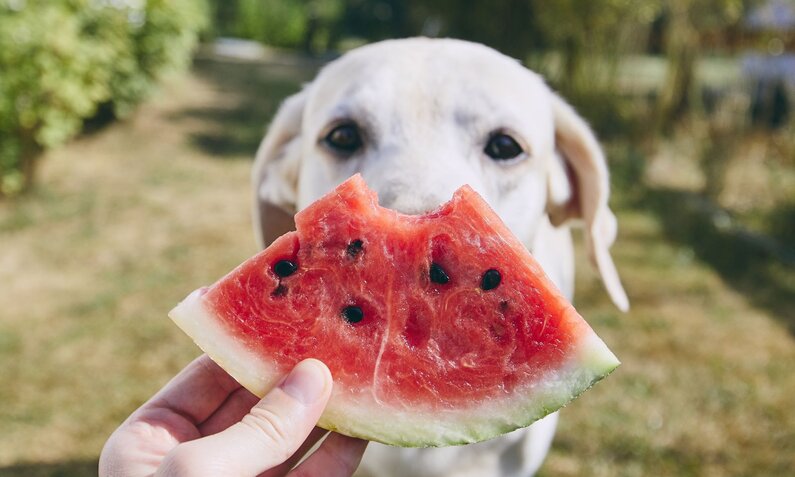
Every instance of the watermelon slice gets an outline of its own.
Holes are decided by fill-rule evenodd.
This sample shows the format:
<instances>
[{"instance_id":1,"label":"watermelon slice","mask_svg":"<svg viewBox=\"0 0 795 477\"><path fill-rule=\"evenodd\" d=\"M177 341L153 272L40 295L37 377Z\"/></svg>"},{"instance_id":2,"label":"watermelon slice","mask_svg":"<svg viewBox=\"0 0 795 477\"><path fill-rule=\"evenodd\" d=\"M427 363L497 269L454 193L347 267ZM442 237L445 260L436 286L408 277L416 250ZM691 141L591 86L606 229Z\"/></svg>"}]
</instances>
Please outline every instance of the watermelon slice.
<instances>
[{"instance_id":1,"label":"watermelon slice","mask_svg":"<svg viewBox=\"0 0 795 477\"><path fill-rule=\"evenodd\" d=\"M454 445L480 441L523 427L560 408L617 367L619 361L548 279L524 246L515 238L479 195L466 185L457 191L452 200L426 215L410 216L380 207L374 194L358 174L295 216L297 231L286 234L210 287L198 289L171 311L170 317L216 362L254 394L262 396L299 361L312 356L328 364L335 381L332 397L318 425L348 435L405 447Z\"/></svg>"}]
</instances>

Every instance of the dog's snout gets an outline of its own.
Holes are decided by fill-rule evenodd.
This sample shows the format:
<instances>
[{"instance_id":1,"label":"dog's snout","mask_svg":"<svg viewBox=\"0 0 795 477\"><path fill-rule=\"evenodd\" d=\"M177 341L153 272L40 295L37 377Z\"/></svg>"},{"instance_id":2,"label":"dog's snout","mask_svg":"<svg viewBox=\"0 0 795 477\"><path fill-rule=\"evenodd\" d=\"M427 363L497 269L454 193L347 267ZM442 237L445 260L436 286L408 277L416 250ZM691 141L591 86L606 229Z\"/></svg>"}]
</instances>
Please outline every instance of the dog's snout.
<instances>
[{"instance_id":1,"label":"dog's snout","mask_svg":"<svg viewBox=\"0 0 795 477\"><path fill-rule=\"evenodd\" d=\"M451 195L446 198L438 194L434 193L421 192L407 188L394 189L394 188L379 194L379 203L383 206L401 213L415 215L425 213L435 209L440 205L450 199Z\"/></svg>"},{"instance_id":2,"label":"dog's snout","mask_svg":"<svg viewBox=\"0 0 795 477\"><path fill-rule=\"evenodd\" d=\"M376 191L381 205L404 214L416 215L432 211L450 200L455 192L463 185L468 184L485 197L482 177L476 165L469 164L465 154L458 152L455 144L445 148L431 146L428 141L422 141L418 139L412 147L396 148L393 154L386 154L380 157L367 168L361 171L369 186ZM425 151L420 149L423 144L429 146Z\"/></svg>"},{"instance_id":3,"label":"dog's snout","mask_svg":"<svg viewBox=\"0 0 795 477\"><path fill-rule=\"evenodd\" d=\"M434 210L444 203L450 200L454 192L461 184L451 182L447 183L440 177L428 177L428 181L415 177L411 179L405 176L398 179L393 177L391 180L365 179L378 194L380 205L404 214L418 215Z\"/></svg>"}]
</instances>

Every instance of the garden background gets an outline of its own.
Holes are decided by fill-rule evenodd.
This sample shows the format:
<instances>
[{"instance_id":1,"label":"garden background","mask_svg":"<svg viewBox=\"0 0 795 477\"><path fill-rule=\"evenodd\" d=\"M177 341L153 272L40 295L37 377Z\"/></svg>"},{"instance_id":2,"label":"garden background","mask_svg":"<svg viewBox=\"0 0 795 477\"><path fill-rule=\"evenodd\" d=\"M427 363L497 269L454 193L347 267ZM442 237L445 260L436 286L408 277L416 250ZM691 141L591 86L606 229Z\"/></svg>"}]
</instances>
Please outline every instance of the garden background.
<instances>
[{"instance_id":1,"label":"garden background","mask_svg":"<svg viewBox=\"0 0 795 477\"><path fill-rule=\"evenodd\" d=\"M575 305L624 363L618 371L566 409L542 476L785 476L795 470L795 372L795 11L794 0L562 0L548 3L540 0L348 0L0 0L0 431L0 477L96 475L96 461L104 440L125 417L199 352L165 314L192 289L211 282L257 250L250 224L249 170L254 152L278 103L340 53L368 41L417 35L466 38L493 46L538 71L590 121L607 151L620 233L613 252L633 307L626 315L614 309L590 268L579 265Z\"/></svg>"}]
</instances>

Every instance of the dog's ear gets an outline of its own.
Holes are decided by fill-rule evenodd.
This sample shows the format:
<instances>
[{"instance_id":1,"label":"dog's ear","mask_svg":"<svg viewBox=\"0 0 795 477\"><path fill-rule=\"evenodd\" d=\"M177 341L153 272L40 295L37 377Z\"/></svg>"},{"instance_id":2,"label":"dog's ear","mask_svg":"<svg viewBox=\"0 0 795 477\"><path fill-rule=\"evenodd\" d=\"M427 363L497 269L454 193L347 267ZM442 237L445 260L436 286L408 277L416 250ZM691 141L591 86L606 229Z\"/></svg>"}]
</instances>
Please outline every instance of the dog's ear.
<instances>
[{"instance_id":1,"label":"dog's ear","mask_svg":"<svg viewBox=\"0 0 795 477\"><path fill-rule=\"evenodd\" d=\"M301 155L301 144L300 140L303 114L307 93L306 89L286 99L282 104L273 119L258 149L252 171L252 181L254 197L253 219L254 231L260 247L265 247L282 234L294 229L293 217L296 212L297 185Z\"/></svg>"},{"instance_id":2,"label":"dog's ear","mask_svg":"<svg viewBox=\"0 0 795 477\"><path fill-rule=\"evenodd\" d=\"M599 273L610 297L617 307L625 312L629 307L628 298L623 288L609 250L616 238L617 228L616 218L608 206L609 182L606 160L594 134L584 120L562 99L552 94L552 107L554 119L556 151L548 174L548 214L553 225L558 226L571 219L581 219L585 228L585 235L589 256Z\"/></svg>"}]
</instances>

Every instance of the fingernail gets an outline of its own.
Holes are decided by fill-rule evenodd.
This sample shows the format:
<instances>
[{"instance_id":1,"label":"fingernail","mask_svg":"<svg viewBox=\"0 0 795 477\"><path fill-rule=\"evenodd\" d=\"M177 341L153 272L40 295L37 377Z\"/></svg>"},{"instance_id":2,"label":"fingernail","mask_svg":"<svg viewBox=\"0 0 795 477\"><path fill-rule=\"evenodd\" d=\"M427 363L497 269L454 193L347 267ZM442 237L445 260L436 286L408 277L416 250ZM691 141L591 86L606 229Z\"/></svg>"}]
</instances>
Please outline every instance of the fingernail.
<instances>
[{"instance_id":1,"label":"fingernail","mask_svg":"<svg viewBox=\"0 0 795 477\"><path fill-rule=\"evenodd\" d=\"M320 361L313 359L308 359L299 363L290 373L281 385L281 389L286 393L300 402L306 405L312 404L322 397L326 388L329 374L325 365Z\"/></svg>"}]
</instances>

